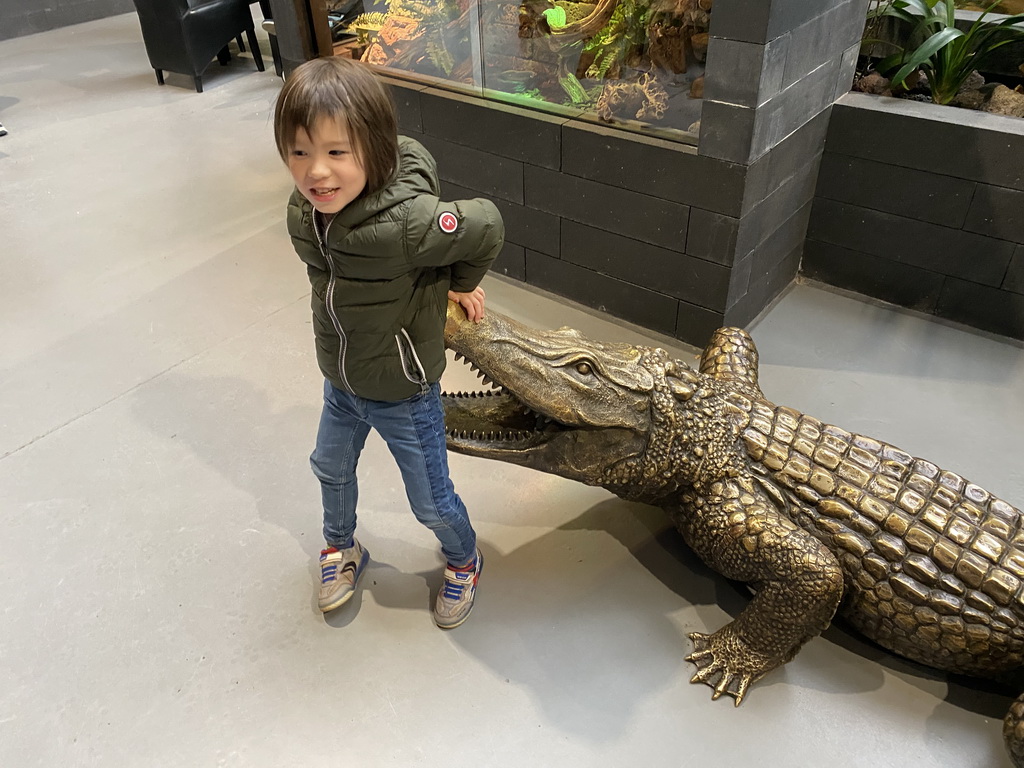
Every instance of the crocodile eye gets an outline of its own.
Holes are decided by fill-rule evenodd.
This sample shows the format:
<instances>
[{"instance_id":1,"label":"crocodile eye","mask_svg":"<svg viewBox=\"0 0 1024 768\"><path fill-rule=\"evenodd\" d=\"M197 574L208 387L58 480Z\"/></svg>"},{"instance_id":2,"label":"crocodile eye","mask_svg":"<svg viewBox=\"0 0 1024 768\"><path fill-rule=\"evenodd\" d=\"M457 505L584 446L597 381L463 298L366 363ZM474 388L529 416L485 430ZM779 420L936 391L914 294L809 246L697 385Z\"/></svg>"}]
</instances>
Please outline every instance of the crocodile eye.
<instances>
[{"instance_id":1,"label":"crocodile eye","mask_svg":"<svg viewBox=\"0 0 1024 768\"><path fill-rule=\"evenodd\" d=\"M590 375L592 371L591 365L585 362L579 362L575 367L578 373L582 375Z\"/></svg>"}]
</instances>

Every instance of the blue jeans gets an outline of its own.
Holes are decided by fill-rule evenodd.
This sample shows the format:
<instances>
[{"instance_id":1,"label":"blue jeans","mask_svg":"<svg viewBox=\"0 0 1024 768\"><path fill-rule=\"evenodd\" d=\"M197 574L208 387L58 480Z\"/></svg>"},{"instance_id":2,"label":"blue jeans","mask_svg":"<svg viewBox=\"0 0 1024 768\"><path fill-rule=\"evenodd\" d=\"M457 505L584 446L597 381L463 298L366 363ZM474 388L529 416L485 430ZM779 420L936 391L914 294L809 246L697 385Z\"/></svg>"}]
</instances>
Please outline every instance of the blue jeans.
<instances>
[{"instance_id":1,"label":"blue jeans","mask_svg":"<svg viewBox=\"0 0 1024 768\"><path fill-rule=\"evenodd\" d=\"M476 553L476 537L465 507L449 477L443 413L439 383L435 383L426 391L405 400L390 402L368 400L335 388L329 381L325 381L324 402L315 449L310 458L311 466L321 485L324 516L324 537L328 545L341 549L351 546L356 526L356 507L358 495L356 468L359 456L371 428L376 429L386 442L402 473L408 499L415 517L434 533L449 564L461 567L473 561Z\"/></svg>"}]
</instances>

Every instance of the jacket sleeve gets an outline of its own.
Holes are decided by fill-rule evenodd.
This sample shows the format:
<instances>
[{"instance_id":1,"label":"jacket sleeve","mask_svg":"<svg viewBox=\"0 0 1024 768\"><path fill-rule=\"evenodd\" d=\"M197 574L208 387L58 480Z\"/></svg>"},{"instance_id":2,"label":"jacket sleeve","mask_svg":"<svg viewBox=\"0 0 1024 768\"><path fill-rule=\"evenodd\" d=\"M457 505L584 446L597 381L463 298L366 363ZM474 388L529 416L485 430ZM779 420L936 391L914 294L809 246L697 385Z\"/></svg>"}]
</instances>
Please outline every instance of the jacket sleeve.
<instances>
[{"instance_id":1,"label":"jacket sleeve","mask_svg":"<svg viewBox=\"0 0 1024 768\"><path fill-rule=\"evenodd\" d=\"M451 266L451 289L460 292L472 291L479 284L496 257L504 242L504 226L499 212L491 201L484 198L443 203L434 195L421 195L412 202L406 221L404 241L408 259L414 266L431 267Z\"/></svg>"}]
</instances>

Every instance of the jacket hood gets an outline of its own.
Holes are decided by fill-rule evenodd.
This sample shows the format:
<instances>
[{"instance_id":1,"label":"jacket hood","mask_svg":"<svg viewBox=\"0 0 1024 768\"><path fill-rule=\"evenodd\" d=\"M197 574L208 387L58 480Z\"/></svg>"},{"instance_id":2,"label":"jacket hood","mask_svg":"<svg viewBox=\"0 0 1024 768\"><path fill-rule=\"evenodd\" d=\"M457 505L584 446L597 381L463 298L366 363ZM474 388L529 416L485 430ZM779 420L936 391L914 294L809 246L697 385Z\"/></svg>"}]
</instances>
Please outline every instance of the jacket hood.
<instances>
[{"instance_id":1,"label":"jacket hood","mask_svg":"<svg viewBox=\"0 0 1024 768\"><path fill-rule=\"evenodd\" d=\"M398 136L399 162L394 177L377 193L356 199L342 210L336 218L336 225L351 230L378 214L405 201L425 194L438 195L440 187L435 162L431 156L419 142L406 136ZM300 205L303 213L312 216L313 205L296 189L292 196L292 201Z\"/></svg>"}]
</instances>

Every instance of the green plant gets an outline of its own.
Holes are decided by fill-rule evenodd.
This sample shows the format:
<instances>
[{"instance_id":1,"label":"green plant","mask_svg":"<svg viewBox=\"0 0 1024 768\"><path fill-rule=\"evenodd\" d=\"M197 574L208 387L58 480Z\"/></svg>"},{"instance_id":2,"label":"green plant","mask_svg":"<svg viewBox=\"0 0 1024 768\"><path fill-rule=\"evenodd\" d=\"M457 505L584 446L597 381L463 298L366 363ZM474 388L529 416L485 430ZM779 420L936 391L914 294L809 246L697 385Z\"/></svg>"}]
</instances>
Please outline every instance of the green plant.
<instances>
[{"instance_id":1,"label":"green plant","mask_svg":"<svg viewBox=\"0 0 1024 768\"><path fill-rule=\"evenodd\" d=\"M982 69L995 51L1007 44L1024 40L1024 26L1013 26L1024 24L1024 14L1017 14L994 21L985 17L999 2L992 3L966 31L956 28L955 0L893 0L879 4L868 17L888 16L898 18L911 26L907 47L881 60L876 67L883 75L895 71L890 78L893 85L903 85L908 76L920 69L926 75L934 103L949 104L973 71Z\"/></svg>"},{"instance_id":2,"label":"green plant","mask_svg":"<svg viewBox=\"0 0 1024 768\"><path fill-rule=\"evenodd\" d=\"M586 77L599 80L608 76L617 77L619 68L628 61L629 57L646 43L647 18L650 8L648 3L637 0L620 0L606 25L583 46L582 52L594 54L593 62L585 73Z\"/></svg>"},{"instance_id":3,"label":"green plant","mask_svg":"<svg viewBox=\"0 0 1024 768\"><path fill-rule=\"evenodd\" d=\"M378 12L362 13L355 18L349 25L349 29L370 28L378 31L386 22L386 13Z\"/></svg>"},{"instance_id":4,"label":"green plant","mask_svg":"<svg viewBox=\"0 0 1024 768\"><path fill-rule=\"evenodd\" d=\"M421 36L427 57L432 65L445 76L450 76L457 63L456 57L461 61L467 54L461 52L467 48L468 34L466 29L459 28L457 23L460 17L460 10L456 0L386 0L388 11L385 17L404 17L418 21L417 36ZM414 68L412 62L405 61L403 56L398 56L391 62L394 66L404 68ZM418 56L421 52L413 47L408 53Z\"/></svg>"}]
</instances>

